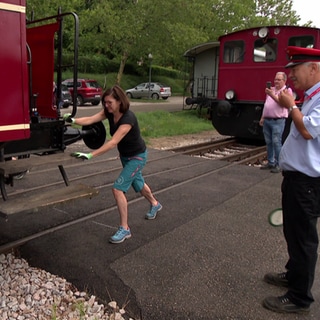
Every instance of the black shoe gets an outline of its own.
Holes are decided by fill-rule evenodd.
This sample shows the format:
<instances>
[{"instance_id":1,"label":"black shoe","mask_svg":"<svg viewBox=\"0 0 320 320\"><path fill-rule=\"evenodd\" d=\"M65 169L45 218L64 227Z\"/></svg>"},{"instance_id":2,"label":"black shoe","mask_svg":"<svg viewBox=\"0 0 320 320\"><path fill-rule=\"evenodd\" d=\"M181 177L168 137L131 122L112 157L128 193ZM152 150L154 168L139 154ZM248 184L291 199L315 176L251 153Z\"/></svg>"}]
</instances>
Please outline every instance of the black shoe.
<instances>
[{"instance_id":1,"label":"black shoe","mask_svg":"<svg viewBox=\"0 0 320 320\"><path fill-rule=\"evenodd\" d=\"M272 173L280 173L281 171L280 167L278 166L273 167L270 171Z\"/></svg>"},{"instance_id":2,"label":"black shoe","mask_svg":"<svg viewBox=\"0 0 320 320\"><path fill-rule=\"evenodd\" d=\"M275 168L275 166L268 164L267 165L263 165L259 168L262 170L270 170L274 168Z\"/></svg>"},{"instance_id":3,"label":"black shoe","mask_svg":"<svg viewBox=\"0 0 320 320\"><path fill-rule=\"evenodd\" d=\"M291 302L289 298L285 295L284 296L276 297L271 296L264 299L262 303L263 307L272 311L280 313L306 313L310 311L310 307L305 307L299 306Z\"/></svg>"},{"instance_id":4,"label":"black shoe","mask_svg":"<svg viewBox=\"0 0 320 320\"><path fill-rule=\"evenodd\" d=\"M276 286L283 287L288 287L288 281L286 277L286 273L284 272L282 273L269 273L265 274L264 279L265 282Z\"/></svg>"}]
</instances>

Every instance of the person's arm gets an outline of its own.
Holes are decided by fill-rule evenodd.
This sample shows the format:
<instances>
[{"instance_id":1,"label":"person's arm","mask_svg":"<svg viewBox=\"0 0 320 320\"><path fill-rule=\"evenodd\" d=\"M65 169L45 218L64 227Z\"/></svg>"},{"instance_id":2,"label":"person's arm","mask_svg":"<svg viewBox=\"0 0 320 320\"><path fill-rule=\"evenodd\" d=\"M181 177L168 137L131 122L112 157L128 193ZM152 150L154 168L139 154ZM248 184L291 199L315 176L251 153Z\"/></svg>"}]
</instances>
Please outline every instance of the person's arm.
<instances>
[{"instance_id":1,"label":"person's arm","mask_svg":"<svg viewBox=\"0 0 320 320\"><path fill-rule=\"evenodd\" d=\"M67 122L78 125L83 126L89 125L105 120L106 118L103 108L101 111L91 116L85 117L76 118L72 118L70 113L68 113L64 114L63 119Z\"/></svg>"},{"instance_id":2,"label":"person's arm","mask_svg":"<svg viewBox=\"0 0 320 320\"><path fill-rule=\"evenodd\" d=\"M264 120L265 107L264 106L261 117L259 121L259 125L262 126L263 126ZM267 90L271 90L268 88L266 88L265 93L266 93L266 97L265 104L267 101L268 95Z\"/></svg>"},{"instance_id":3,"label":"person's arm","mask_svg":"<svg viewBox=\"0 0 320 320\"><path fill-rule=\"evenodd\" d=\"M123 138L130 130L132 126L128 124L124 124L119 126L119 127L115 133L110 140L109 140L101 147L89 153L77 152L72 153L71 156L81 159L88 160L92 159L92 158L103 154L116 147L118 144Z\"/></svg>"},{"instance_id":4,"label":"person's arm","mask_svg":"<svg viewBox=\"0 0 320 320\"><path fill-rule=\"evenodd\" d=\"M92 152L91 153L93 157L101 155L114 148L118 145L118 144L123 138L130 130L132 126L128 124L121 124L110 140L107 141L103 146L98 149L97 149Z\"/></svg>"},{"instance_id":5,"label":"person's arm","mask_svg":"<svg viewBox=\"0 0 320 320\"><path fill-rule=\"evenodd\" d=\"M275 95L274 91L272 89L266 88L265 93L266 91L266 94L270 96L275 102L279 103L279 99L277 95Z\"/></svg>"}]
</instances>

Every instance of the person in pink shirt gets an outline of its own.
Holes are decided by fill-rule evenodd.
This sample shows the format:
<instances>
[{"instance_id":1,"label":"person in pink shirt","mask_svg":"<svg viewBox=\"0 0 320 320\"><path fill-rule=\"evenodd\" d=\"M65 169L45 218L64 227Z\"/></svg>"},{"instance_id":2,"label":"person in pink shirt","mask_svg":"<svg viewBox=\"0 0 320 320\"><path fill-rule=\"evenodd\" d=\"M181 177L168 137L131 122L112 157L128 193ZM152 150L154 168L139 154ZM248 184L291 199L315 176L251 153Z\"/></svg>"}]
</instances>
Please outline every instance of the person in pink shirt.
<instances>
[{"instance_id":1,"label":"person in pink shirt","mask_svg":"<svg viewBox=\"0 0 320 320\"><path fill-rule=\"evenodd\" d=\"M274 87L266 88L265 90L266 94L266 98L261 118L259 123L263 128L263 132L266 144L267 150L267 157L268 163L260 168L264 170L269 170L273 173L277 173L280 172L279 163L279 156L282 145L282 137L285 126L286 119L288 118L288 110L282 107L279 103L278 96L281 91L287 88L288 92L292 95L292 90L286 87L287 75L283 72L277 72L275 76L274 83Z\"/></svg>"}]
</instances>

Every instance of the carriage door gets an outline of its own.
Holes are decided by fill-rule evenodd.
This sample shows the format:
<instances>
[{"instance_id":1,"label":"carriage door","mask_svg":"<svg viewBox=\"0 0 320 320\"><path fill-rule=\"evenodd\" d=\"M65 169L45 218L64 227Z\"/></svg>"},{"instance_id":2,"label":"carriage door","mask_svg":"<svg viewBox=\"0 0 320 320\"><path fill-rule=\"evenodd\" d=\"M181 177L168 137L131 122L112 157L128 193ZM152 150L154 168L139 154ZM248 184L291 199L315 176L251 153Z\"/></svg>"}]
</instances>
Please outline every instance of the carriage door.
<instances>
[{"instance_id":1,"label":"carriage door","mask_svg":"<svg viewBox=\"0 0 320 320\"><path fill-rule=\"evenodd\" d=\"M0 81L1 98L0 99L0 142L23 139L28 138L30 134L29 127L29 104L28 81L27 63L26 40L26 24L25 26L26 16L25 12L26 10L25 1L12 0L10 1L0 1L0 28L1 32L0 51L0 70L1 74Z\"/></svg>"}]
</instances>

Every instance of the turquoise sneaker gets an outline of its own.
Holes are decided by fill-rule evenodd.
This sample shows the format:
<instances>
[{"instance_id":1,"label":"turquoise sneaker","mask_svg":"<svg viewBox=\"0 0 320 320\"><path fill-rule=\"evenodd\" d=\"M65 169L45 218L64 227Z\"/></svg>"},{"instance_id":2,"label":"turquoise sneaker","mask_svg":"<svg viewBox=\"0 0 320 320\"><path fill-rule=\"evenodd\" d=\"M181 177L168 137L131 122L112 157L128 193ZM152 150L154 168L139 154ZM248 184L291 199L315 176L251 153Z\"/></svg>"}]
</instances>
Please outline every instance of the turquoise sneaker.
<instances>
[{"instance_id":1,"label":"turquoise sneaker","mask_svg":"<svg viewBox=\"0 0 320 320\"><path fill-rule=\"evenodd\" d=\"M151 206L149 211L145 216L146 219L149 220L155 219L158 212L162 209L162 206L159 201L158 204L154 206Z\"/></svg>"},{"instance_id":2,"label":"turquoise sneaker","mask_svg":"<svg viewBox=\"0 0 320 320\"><path fill-rule=\"evenodd\" d=\"M117 231L109 240L109 242L117 244L117 243L121 243L126 239L130 238L131 237L131 233L130 229L128 230L125 229L121 226L120 226Z\"/></svg>"}]
</instances>

